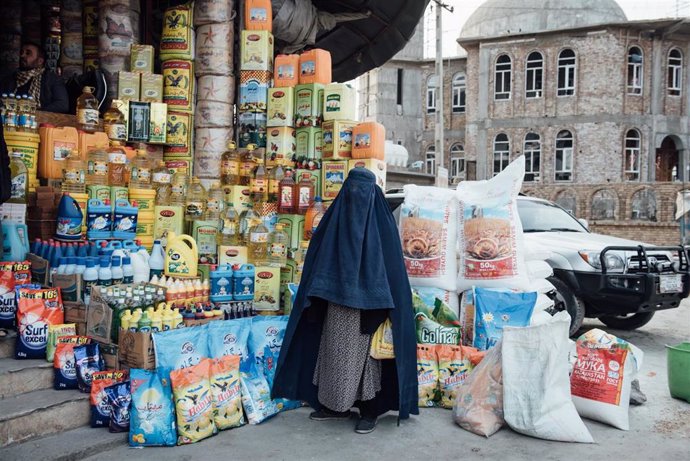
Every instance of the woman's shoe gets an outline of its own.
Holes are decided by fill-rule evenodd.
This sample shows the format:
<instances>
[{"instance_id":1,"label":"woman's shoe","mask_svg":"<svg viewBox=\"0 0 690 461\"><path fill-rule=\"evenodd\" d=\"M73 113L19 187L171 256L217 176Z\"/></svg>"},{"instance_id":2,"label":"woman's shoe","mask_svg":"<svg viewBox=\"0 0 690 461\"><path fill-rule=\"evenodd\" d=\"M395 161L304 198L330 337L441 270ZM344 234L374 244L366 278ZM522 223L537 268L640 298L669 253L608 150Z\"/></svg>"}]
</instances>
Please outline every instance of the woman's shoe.
<instances>
[{"instance_id":1,"label":"woman's shoe","mask_svg":"<svg viewBox=\"0 0 690 461\"><path fill-rule=\"evenodd\" d=\"M359 434L367 434L373 432L376 426L377 422L377 418L360 417L356 425L355 432Z\"/></svg>"},{"instance_id":2,"label":"woman's shoe","mask_svg":"<svg viewBox=\"0 0 690 461\"><path fill-rule=\"evenodd\" d=\"M321 410L315 411L310 414L309 418L316 421L339 420L343 420L351 418L351 411L339 412L335 412L330 410L326 408L322 408Z\"/></svg>"}]
</instances>

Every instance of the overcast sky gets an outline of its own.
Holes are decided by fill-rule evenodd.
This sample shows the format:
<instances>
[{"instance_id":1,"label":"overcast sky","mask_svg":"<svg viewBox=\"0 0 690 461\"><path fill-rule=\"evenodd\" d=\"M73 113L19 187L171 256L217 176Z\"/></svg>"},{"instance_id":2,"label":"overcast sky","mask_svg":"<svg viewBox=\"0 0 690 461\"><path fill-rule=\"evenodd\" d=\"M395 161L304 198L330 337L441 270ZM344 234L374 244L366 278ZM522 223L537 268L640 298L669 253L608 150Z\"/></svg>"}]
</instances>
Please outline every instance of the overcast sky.
<instances>
[{"instance_id":1,"label":"overcast sky","mask_svg":"<svg viewBox=\"0 0 690 461\"><path fill-rule=\"evenodd\" d=\"M676 17L676 15L690 17L690 0L618 0L618 4L622 7L628 18L632 20ZM444 56L452 56L457 54L457 47L456 40L464 23L475 10L485 0L444 0L444 2L454 8L453 14L445 11L443 16ZM427 14L424 20L427 33L425 39L426 55L431 58L434 53L435 27L435 14Z\"/></svg>"}]
</instances>

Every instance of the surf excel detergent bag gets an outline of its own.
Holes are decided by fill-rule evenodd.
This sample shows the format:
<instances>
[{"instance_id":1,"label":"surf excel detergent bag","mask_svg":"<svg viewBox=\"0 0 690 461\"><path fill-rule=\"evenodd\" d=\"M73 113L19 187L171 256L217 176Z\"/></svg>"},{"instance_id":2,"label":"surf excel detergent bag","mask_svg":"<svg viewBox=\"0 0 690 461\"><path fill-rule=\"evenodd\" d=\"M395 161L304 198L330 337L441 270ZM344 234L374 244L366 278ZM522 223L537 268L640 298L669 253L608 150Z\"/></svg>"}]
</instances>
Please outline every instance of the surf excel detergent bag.
<instances>
[{"instance_id":1,"label":"surf excel detergent bag","mask_svg":"<svg viewBox=\"0 0 690 461\"><path fill-rule=\"evenodd\" d=\"M15 359L37 359L46 357L46 348L48 340L48 325L64 324L64 314L60 288L50 288L46 289L29 287L31 288L18 288L17 293L18 298L17 305L18 333L16 338Z\"/></svg>"}]
</instances>

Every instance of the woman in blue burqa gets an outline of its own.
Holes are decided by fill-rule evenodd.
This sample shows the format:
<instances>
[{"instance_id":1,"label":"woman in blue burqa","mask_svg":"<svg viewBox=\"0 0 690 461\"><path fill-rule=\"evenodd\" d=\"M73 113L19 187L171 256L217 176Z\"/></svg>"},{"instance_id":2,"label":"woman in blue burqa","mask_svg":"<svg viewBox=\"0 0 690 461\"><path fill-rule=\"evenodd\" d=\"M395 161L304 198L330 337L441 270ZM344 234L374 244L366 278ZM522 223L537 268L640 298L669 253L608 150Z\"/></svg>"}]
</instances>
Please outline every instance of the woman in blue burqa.
<instances>
[{"instance_id":1,"label":"woman in blue burqa","mask_svg":"<svg viewBox=\"0 0 690 461\"><path fill-rule=\"evenodd\" d=\"M283 342L272 392L273 396L305 401L314 409L309 418L319 421L350 418L352 407L360 410L355 432L366 433L374 430L378 417L389 411L397 411L399 420L418 413L418 399L416 365L416 340L410 287L404 264L399 236L395 221L373 173L363 168L357 168L351 171L339 194L320 222L308 248L302 277ZM370 356L372 335L387 318L391 319L395 359L377 360Z\"/></svg>"}]
</instances>

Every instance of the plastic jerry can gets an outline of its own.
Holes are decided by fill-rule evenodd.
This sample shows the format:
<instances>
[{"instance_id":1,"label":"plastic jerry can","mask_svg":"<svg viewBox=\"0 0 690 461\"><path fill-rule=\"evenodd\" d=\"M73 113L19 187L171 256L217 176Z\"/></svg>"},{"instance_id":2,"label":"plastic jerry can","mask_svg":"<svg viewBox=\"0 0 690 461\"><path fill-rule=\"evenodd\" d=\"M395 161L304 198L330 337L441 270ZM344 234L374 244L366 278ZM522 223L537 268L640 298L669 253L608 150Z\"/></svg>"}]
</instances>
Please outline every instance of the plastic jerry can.
<instances>
[{"instance_id":1,"label":"plastic jerry can","mask_svg":"<svg viewBox=\"0 0 690 461\"><path fill-rule=\"evenodd\" d=\"M255 268L252 264L246 264L235 268L234 267L232 290L233 299L236 301L250 301L254 300Z\"/></svg>"},{"instance_id":2,"label":"plastic jerry can","mask_svg":"<svg viewBox=\"0 0 690 461\"><path fill-rule=\"evenodd\" d=\"M56 239L67 241L76 241L81 240L82 234L82 223L84 215L77 201L68 194L64 194L61 199L58 206L56 233Z\"/></svg>"},{"instance_id":3,"label":"plastic jerry can","mask_svg":"<svg viewBox=\"0 0 690 461\"><path fill-rule=\"evenodd\" d=\"M112 209L110 203L95 199L89 199L87 207L87 239L107 239L112 237L112 227L113 223L112 216Z\"/></svg>"},{"instance_id":4,"label":"plastic jerry can","mask_svg":"<svg viewBox=\"0 0 690 461\"><path fill-rule=\"evenodd\" d=\"M118 200L115 205L113 220L113 237L119 239L130 239L135 238L136 234L138 207L130 204L128 201L122 200Z\"/></svg>"},{"instance_id":5,"label":"plastic jerry can","mask_svg":"<svg viewBox=\"0 0 690 461\"><path fill-rule=\"evenodd\" d=\"M354 127L352 135L352 159L371 159L384 160L385 133L385 129L382 124L375 122L363 122Z\"/></svg>"},{"instance_id":6,"label":"plastic jerry can","mask_svg":"<svg viewBox=\"0 0 690 461\"><path fill-rule=\"evenodd\" d=\"M28 229L26 225L5 221L2 224L2 233L3 245L2 261L23 261L30 250L29 245Z\"/></svg>"},{"instance_id":7,"label":"plastic jerry can","mask_svg":"<svg viewBox=\"0 0 690 461\"><path fill-rule=\"evenodd\" d=\"M299 84L308 84L312 83L329 84L332 80L331 55L329 51L321 49L313 49L305 52L300 55L299 72Z\"/></svg>"},{"instance_id":8,"label":"plastic jerry can","mask_svg":"<svg viewBox=\"0 0 690 461\"><path fill-rule=\"evenodd\" d=\"M185 234L177 235L173 232L168 232L167 239L167 246L165 254L164 274L167 276L188 277L193 277L197 275L198 263L198 249L195 240L190 236Z\"/></svg>"},{"instance_id":9,"label":"plastic jerry can","mask_svg":"<svg viewBox=\"0 0 690 461\"><path fill-rule=\"evenodd\" d=\"M129 239L131 240L123 240L122 243L122 249L127 250L131 253L131 252L135 252L139 250L139 244L138 246L136 242L137 241Z\"/></svg>"},{"instance_id":10,"label":"plastic jerry can","mask_svg":"<svg viewBox=\"0 0 690 461\"><path fill-rule=\"evenodd\" d=\"M77 129L73 127L56 127L48 125L43 126L39 129L40 139L40 152L38 164L38 172L40 177L48 179L62 179L62 171L64 167L64 163L72 150L78 149L79 137ZM83 155L83 151L78 152Z\"/></svg>"},{"instance_id":11,"label":"plastic jerry can","mask_svg":"<svg viewBox=\"0 0 690 461\"><path fill-rule=\"evenodd\" d=\"M272 9L271 0L246 0L244 15L245 30L261 30L272 31Z\"/></svg>"},{"instance_id":12,"label":"plastic jerry can","mask_svg":"<svg viewBox=\"0 0 690 461\"><path fill-rule=\"evenodd\" d=\"M211 271L209 276L211 288L210 295L210 301L215 302L224 302L231 301L233 297L232 293L233 289L232 285L233 273L232 267L229 265L218 266L216 270Z\"/></svg>"},{"instance_id":13,"label":"plastic jerry can","mask_svg":"<svg viewBox=\"0 0 690 461\"><path fill-rule=\"evenodd\" d=\"M324 95L323 120L352 120L356 118L356 109L355 105L356 95L356 90L349 85L342 83L332 83L325 86Z\"/></svg>"},{"instance_id":14,"label":"plastic jerry can","mask_svg":"<svg viewBox=\"0 0 690 461\"><path fill-rule=\"evenodd\" d=\"M296 54L285 55L281 54L276 56L274 63L274 87L293 87L299 84L299 68L300 56Z\"/></svg>"},{"instance_id":15,"label":"plastic jerry can","mask_svg":"<svg viewBox=\"0 0 690 461\"><path fill-rule=\"evenodd\" d=\"M97 147L102 148L108 148L110 141L106 132L99 132L89 133L82 131L78 131L78 149L83 159L86 159L86 153Z\"/></svg>"}]
</instances>

